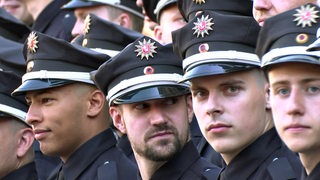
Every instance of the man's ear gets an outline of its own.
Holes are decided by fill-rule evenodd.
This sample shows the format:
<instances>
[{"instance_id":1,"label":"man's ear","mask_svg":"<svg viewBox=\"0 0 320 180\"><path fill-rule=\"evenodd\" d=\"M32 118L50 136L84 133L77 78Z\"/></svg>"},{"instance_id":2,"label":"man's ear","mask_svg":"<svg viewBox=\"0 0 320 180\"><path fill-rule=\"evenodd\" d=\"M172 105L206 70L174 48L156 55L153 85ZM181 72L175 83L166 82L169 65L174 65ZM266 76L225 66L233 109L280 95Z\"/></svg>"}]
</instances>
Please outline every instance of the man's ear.
<instances>
[{"instance_id":1,"label":"man's ear","mask_svg":"<svg viewBox=\"0 0 320 180\"><path fill-rule=\"evenodd\" d=\"M102 91L98 90L95 90L91 92L89 99L89 105L88 112L88 116L93 117L98 115L102 110L105 106L106 100L104 95Z\"/></svg>"},{"instance_id":2,"label":"man's ear","mask_svg":"<svg viewBox=\"0 0 320 180\"><path fill-rule=\"evenodd\" d=\"M120 26L124 27L128 29L132 29L133 24L132 23L130 17L127 13L121 13L119 17L117 18Z\"/></svg>"},{"instance_id":3,"label":"man's ear","mask_svg":"<svg viewBox=\"0 0 320 180\"><path fill-rule=\"evenodd\" d=\"M193 119L194 114L192 102L192 96L190 95L186 95L186 100L188 113L189 123L190 124Z\"/></svg>"},{"instance_id":4,"label":"man's ear","mask_svg":"<svg viewBox=\"0 0 320 180\"><path fill-rule=\"evenodd\" d=\"M19 134L18 134L20 138L18 142L17 153L17 157L20 158L24 157L33 144L34 140L34 136L33 132L31 128L24 128L18 131Z\"/></svg>"},{"instance_id":5,"label":"man's ear","mask_svg":"<svg viewBox=\"0 0 320 180\"><path fill-rule=\"evenodd\" d=\"M126 134L126 128L122 113L121 112L120 107L118 106L110 106L109 111L111 117L113 121L113 124L121 133Z\"/></svg>"},{"instance_id":6,"label":"man's ear","mask_svg":"<svg viewBox=\"0 0 320 180\"><path fill-rule=\"evenodd\" d=\"M271 109L270 100L270 87L269 83L266 83L265 87L265 91L266 105L266 109L270 110Z\"/></svg>"},{"instance_id":7,"label":"man's ear","mask_svg":"<svg viewBox=\"0 0 320 180\"><path fill-rule=\"evenodd\" d=\"M154 35L156 40L162 44L166 43L163 41L163 30L161 26L160 25L156 25L154 29Z\"/></svg>"}]
</instances>

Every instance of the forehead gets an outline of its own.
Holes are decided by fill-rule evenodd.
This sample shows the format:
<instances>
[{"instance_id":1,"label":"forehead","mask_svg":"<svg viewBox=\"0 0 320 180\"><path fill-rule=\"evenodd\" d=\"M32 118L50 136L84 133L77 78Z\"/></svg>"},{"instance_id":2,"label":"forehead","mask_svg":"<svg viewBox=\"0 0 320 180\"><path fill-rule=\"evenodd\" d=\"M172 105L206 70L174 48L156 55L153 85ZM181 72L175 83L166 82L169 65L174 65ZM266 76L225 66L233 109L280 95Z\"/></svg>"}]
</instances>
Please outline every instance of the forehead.
<instances>
[{"instance_id":1,"label":"forehead","mask_svg":"<svg viewBox=\"0 0 320 180\"><path fill-rule=\"evenodd\" d=\"M320 65L311 64L305 63L294 62L290 63L283 63L275 65L271 65L273 66L269 69L268 74L269 80L271 81L275 79L281 79L285 78L290 79L294 77L295 78L303 78L309 76L318 76L320 79Z\"/></svg>"},{"instance_id":2,"label":"forehead","mask_svg":"<svg viewBox=\"0 0 320 180\"><path fill-rule=\"evenodd\" d=\"M257 72L259 72L259 71L255 69L251 70L248 70L235 72L217 75L206 76L192 79L190 80L191 84L191 87L202 84L205 85L213 84L218 85L221 83L231 82L230 83L235 82L233 83L240 82L248 82L258 78L260 79L262 74Z\"/></svg>"}]
</instances>

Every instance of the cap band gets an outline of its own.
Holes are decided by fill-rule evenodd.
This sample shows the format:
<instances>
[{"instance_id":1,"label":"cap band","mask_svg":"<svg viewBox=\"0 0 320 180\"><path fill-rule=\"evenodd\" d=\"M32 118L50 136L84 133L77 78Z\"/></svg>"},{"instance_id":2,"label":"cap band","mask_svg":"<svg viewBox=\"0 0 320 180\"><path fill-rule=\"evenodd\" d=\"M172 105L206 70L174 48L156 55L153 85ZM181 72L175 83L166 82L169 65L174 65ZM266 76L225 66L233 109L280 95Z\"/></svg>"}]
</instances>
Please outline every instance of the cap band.
<instances>
[{"instance_id":1,"label":"cap band","mask_svg":"<svg viewBox=\"0 0 320 180\"><path fill-rule=\"evenodd\" d=\"M177 83L181 78L182 80L182 75L174 73L175 74L156 74L144 75L121 81L121 82L109 90L109 91L107 95L107 99L109 102L109 105L115 98L120 96L131 91L146 87L152 86L163 85L177 85ZM189 83L181 83L183 84L179 84L179 85L189 87Z\"/></svg>"},{"instance_id":2,"label":"cap band","mask_svg":"<svg viewBox=\"0 0 320 180\"><path fill-rule=\"evenodd\" d=\"M25 123L26 123L25 121L27 113L19 109L15 108L2 104L0 104L1 113L2 112L4 112L8 114L21 120Z\"/></svg>"},{"instance_id":3,"label":"cap band","mask_svg":"<svg viewBox=\"0 0 320 180\"><path fill-rule=\"evenodd\" d=\"M307 50L307 46L293 46L289 47L279 48L274 49L267 53L262 57L262 62L261 66L263 67L269 64L277 59L277 58L290 55L302 55L315 56L320 57L320 52L318 51L305 51Z\"/></svg>"},{"instance_id":4,"label":"cap band","mask_svg":"<svg viewBox=\"0 0 320 180\"><path fill-rule=\"evenodd\" d=\"M55 71L39 70L41 71L30 72L23 75L22 79L22 83L28 80L35 79L56 79L69 80L87 83L90 84L94 84L90 77L90 73L88 72L69 72L59 71Z\"/></svg>"},{"instance_id":5,"label":"cap band","mask_svg":"<svg viewBox=\"0 0 320 180\"><path fill-rule=\"evenodd\" d=\"M105 49L99 48L90 48L90 49L95 51L101 53L108 55L111 57L115 56L115 55L119 54L120 51L112 50Z\"/></svg>"},{"instance_id":6,"label":"cap band","mask_svg":"<svg viewBox=\"0 0 320 180\"><path fill-rule=\"evenodd\" d=\"M213 51L200 53L190 56L184 60L183 61L183 68L186 72L189 69L201 64L213 62L233 62L237 61L237 63L241 63L253 65L260 66L260 61L257 55L252 53L241 52L232 50L228 50L230 51Z\"/></svg>"}]
</instances>

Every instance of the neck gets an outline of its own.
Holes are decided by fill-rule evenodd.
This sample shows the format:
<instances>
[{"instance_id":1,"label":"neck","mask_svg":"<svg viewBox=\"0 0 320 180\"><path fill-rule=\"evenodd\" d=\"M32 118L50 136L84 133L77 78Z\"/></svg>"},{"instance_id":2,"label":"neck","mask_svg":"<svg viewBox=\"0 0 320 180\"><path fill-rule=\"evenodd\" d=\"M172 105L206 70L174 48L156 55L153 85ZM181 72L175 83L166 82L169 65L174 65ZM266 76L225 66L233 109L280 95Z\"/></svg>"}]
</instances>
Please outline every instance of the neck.
<instances>
[{"instance_id":1,"label":"neck","mask_svg":"<svg viewBox=\"0 0 320 180\"><path fill-rule=\"evenodd\" d=\"M299 153L300 158L303 165L307 173L307 175L311 175L310 174L314 168L315 168L318 163L320 163L320 153L318 149L316 152L309 152L311 151L307 152Z\"/></svg>"},{"instance_id":2,"label":"neck","mask_svg":"<svg viewBox=\"0 0 320 180\"><path fill-rule=\"evenodd\" d=\"M40 13L45 9L47 5L53 1L54 0L41 0L37 1L28 1L26 4L27 7L34 21L35 20L36 20Z\"/></svg>"},{"instance_id":3,"label":"neck","mask_svg":"<svg viewBox=\"0 0 320 180\"><path fill-rule=\"evenodd\" d=\"M166 163L166 161L156 162L157 161L152 161L146 158L139 155L135 152L134 153L135 157L138 165L139 171L143 180L147 180L151 179L152 175L164 164Z\"/></svg>"}]
</instances>

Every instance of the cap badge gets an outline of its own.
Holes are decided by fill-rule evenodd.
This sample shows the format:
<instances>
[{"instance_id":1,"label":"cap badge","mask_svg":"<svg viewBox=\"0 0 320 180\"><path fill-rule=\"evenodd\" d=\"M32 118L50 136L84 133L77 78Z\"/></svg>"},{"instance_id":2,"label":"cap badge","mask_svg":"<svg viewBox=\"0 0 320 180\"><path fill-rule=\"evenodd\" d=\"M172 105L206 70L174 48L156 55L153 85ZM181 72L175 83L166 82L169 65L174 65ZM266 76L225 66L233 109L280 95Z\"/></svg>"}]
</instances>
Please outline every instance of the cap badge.
<instances>
[{"instance_id":1,"label":"cap badge","mask_svg":"<svg viewBox=\"0 0 320 180\"><path fill-rule=\"evenodd\" d=\"M206 43L202 44L199 46L199 51L200 53L207 52L208 52L209 48L209 45Z\"/></svg>"},{"instance_id":2,"label":"cap badge","mask_svg":"<svg viewBox=\"0 0 320 180\"><path fill-rule=\"evenodd\" d=\"M296 9L297 13L293 15L293 16L297 17L292 21L297 21L297 26L302 26L302 28L305 28L307 26L311 27L312 25L312 23L316 23L317 22L316 19L320 17L316 14L320 11L315 10L315 6L310 6L310 4L309 4L305 6L303 5L299 8L301 9Z\"/></svg>"},{"instance_id":3,"label":"cap badge","mask_svg":"<svg viewBox=\"0 0 320 180\"><path fill-rule=\"evenodd\" d=\"M85 37L82 42L82 46L85 47L87 47L88 41L87 37L86 39Z\"/></svg>"},{"instance_id":4,"label":"cap badge","mask_svg":"<svg viewBox=\"0 0 320 180\"><path fill-rule=\"evenodd\" d=\"M205 0L192 0L197 4L207 3L205 1Z\"/></svg>"},{"instance_id":5,"label":"cap badge","mask_svg":"<svg viewBox=\"0 0 320 180\"><path fill-rule=\"evenodd\" d=\"M149 74L153 74L154 72L154 68L150 66L148 66L144 68L144 74L148 75Z\"/></svg>"},{"instance_id":6,"label":"cap badge","mask_svg":"<svg viewBox=\"0 0 320 180\"><path fill-rule=\"evenodd\" d=\"M308 35L303 33L298 35L297 34L296 41L297 43L302 44L306 43L308 40Z\"/></svg>"},{"instance_id":7,"label":"cap badge","mask_svg":"<svg viewBox=\"0 0 320 180\"><path fill-rule=\"evenodd\" d=\"M29 53L35 53L38 47L37 45L38 43L37 37L38 39L38 37L35 32L31 32L28 37L27 41L27 45Z\"/></svg>"},{"instance_id":8,"label":"cap badge","mask_svg":"<svg viewBox=\"0 0 320 180\"><path fill-rule=\"evenodd\" d=\"M89 32L91 23L91 18L90 14L88 14L85 19L84 22L84 26L83 33L86 34Z\"/></svg>"},{"instance_id":9,"label":"cap badge","mask_svg":"<svg viewBox=\"0 0 320 180\"><path fill-rule=\"evenodd\" d=\"M191 29L195 31L194 32L193 34L197 34L197 38L201 35L202 39L205 35L205 34L209 35L209 30L213 30L211 26L215 23L211 22L213 19L214 18L209 18L209 16L208 14L205 18L204 15L202 15L201 18L197 18L197 22L194 23L195 26Z\"/></svg>"},{"instance_id":10,"label":"cap badge","mask_svg":"<svg viewBox=\"0 0 320 180\"><path fill-rule=\"evenodd\" d=\"M34 61L31 61L27 63L26 73L27 72L31 72L33 69L34 65Z\"/></svg>"},{"instance_id":11,"label":"cap badge","mask_svg":"<svg viewBox=\"0 0 320 180\"><path fill-rule=\"evenodd\" d=\"M143 60L143 58L147 58L145 59L149 60L149 56L153 57L153 53L158 53L154 50L157 48L154 44L155 44L155 42L151 42L150 38L147 42L144 38L142 43L140 40L139 42L138 40L139 44L140 45L135 45L136 49L135 52L137 52L137 56L141 56L141 60Z\"/></svg>"}]
</instances>

